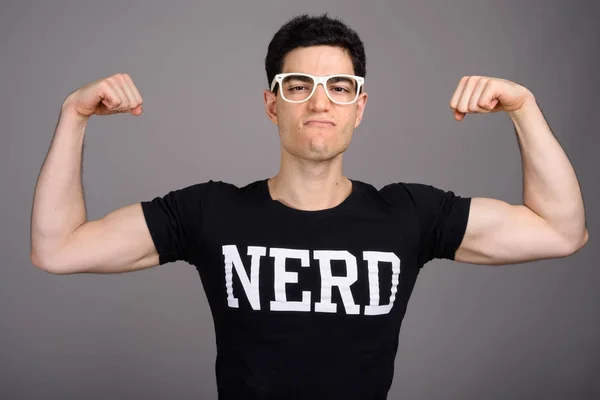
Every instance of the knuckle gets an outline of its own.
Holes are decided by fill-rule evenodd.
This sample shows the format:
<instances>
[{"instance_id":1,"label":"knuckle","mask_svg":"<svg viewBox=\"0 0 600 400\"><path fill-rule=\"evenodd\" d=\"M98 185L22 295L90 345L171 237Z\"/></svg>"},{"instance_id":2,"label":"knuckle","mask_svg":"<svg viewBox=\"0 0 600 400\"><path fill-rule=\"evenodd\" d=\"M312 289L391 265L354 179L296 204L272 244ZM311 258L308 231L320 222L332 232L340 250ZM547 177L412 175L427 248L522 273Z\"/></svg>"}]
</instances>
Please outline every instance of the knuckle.
<instances>
[{"instance_id":1,"label":"knuckle","mask_svg":"<svg viewBox=\"0 0 600 400\"><path fill-rule=\"evenodd\" d=\"M104 83L110 87L116 85L116 80L115 76L113 76L106 78L104 81Z\"/></svg>"},{"instance_id":2,"label":"knuckle","mask_svg":"<svg viewBox=\"0 0 600 400\"><path fill-rule=\"evenodd\" d=\"M122 74L116 74L108 78L108 81L114 85L116 86L121 85L124 80Z\"/></svg>"}]
</instances>

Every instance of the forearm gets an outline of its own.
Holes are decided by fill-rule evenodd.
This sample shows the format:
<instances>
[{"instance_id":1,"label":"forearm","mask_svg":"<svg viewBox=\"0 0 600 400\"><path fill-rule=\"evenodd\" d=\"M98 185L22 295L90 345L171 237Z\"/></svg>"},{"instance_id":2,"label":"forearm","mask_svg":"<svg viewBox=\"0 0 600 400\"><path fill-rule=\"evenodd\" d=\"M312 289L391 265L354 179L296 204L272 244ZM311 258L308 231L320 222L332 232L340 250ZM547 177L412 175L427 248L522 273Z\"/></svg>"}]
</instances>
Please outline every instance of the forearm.
<instances>
[{"instance_id":1,"label":"forearm","mask_svg":"<svg viewBox=\"0 0 600 400\"><path fill-rule=\"evenodd\" d=\"M535 100L533 100L521 109L513 112L508 113L515 127L521 151L523 167L523 189L524 204L541 217L570 243L574 246L578 246L587 240L587 232L585 228L585 213L581 190L574 170L566 154L553 134Z\"/></svg>"},{"instance_id":2,"label":"forearm","mask_svg":"<svg viewBox=\"0 0 600 400\"><path fill-rule=\"evenodd\" d=\"M65 238L86 221L86 212L81 179L81 172L83 141L88 120L77 116L67 110L62 109L50 148L41 169L35 189L32 212L31 227L31 249L32 257L38 261L46 259L63 243Z\"/></svg>"}]
</instances>

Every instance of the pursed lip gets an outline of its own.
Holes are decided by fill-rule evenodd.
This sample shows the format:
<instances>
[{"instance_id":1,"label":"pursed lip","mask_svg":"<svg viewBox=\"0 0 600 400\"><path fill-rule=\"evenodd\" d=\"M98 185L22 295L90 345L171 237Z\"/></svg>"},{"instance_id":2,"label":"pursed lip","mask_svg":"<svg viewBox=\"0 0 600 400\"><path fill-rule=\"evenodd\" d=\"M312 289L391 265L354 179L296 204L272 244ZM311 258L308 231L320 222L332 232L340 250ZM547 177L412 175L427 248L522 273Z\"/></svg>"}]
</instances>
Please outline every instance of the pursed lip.
<instances>
[{"instance_id":1,"label":"pursed lip","mask_svg":"<svg viewBox=\"0 0 600 400\"><path fill-rule=\"evenodd\" d=\"M309 119L311 120L306 121L305 124L314 123L328 125L334 126L335 124L333 121L329 120Z\"/></svg>"}]
</instances>

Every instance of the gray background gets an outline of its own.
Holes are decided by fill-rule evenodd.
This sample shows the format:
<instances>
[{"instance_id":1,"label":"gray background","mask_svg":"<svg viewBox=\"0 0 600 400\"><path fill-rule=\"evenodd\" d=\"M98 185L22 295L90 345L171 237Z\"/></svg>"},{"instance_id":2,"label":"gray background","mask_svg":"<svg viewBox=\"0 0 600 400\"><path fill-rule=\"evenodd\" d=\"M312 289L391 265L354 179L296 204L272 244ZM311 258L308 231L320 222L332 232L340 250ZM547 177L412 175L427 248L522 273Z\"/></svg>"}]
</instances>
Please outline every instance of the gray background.
<instances>
[{"instance_id":1,"label":"gray background","mask_svg":"<svg viewBox=\"0 0 600 400\"><path fill-rule=\"evenodd\" d=\"M322 1L180 1L21 1L11 0L0 5L0 182L2 188L0 310L0 397L8 399L182 399L197 398L216 399L214 330L204 291L194 268L182 261L129 274L53 276L33 266L29 258L30 213L36 179L50 143L62 101L74 88L121 71L130 74L144 98L144 115L93 116L86 133L83 180L89 219L96 219L117 208L212 178L241 185L276 174L279 166L278 132L266 117L261 93L267 85L263 62L271 36L288 19L300 13L328 13L343 20L360 33L368 52L366 90L370 95L363 122L345 156L345 175L380 186L394 181L423 182L467 196L493 197L515 204L522 203L521 159L512 123L506 114L468 115L463 122L454 121L448 102L462 75L483 75L513 80L531 89L571 160L582 185L591 240L572 257L501 267L478 266L443 260L430 261L420 275L403 324L390 399L600 399L600 299L597 237L600 233L598 168L599 8L596 1Z\"/></svg>"}]
</instances>

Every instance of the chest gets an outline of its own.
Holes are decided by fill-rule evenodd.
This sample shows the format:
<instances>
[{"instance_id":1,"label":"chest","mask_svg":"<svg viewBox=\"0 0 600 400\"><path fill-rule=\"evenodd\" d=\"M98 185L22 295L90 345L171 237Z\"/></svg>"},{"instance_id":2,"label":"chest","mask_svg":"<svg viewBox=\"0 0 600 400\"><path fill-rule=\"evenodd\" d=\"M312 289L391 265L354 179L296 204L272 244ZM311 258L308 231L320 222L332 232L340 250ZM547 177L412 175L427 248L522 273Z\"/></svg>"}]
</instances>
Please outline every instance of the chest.
<instances>
[{"instance_id":1,"label":"chest","mask_svg":"<svg viewBox=\"0 0 600 400\"><path fill-rule=\"evenodd\" d=\"M206 220L197 266L211 305L223 310L262 313L311 313L331 315L353 315L374 316L390 314L398 300L402 303L412 290L418 271L416 267L416 249L418 245L418 230L411 216L383 215L379 213L293 220L273 218L257 213L232 213L227 216Z\"/></svg>"}]
</instances>

